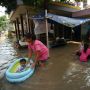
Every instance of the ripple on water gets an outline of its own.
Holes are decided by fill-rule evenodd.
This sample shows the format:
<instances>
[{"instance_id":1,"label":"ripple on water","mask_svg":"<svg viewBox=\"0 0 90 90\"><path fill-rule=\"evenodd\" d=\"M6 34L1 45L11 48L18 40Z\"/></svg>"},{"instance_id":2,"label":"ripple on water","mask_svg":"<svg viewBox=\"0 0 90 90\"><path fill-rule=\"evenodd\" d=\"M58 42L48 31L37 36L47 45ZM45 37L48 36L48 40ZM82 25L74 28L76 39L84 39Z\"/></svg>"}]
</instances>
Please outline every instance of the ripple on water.
<instances>
[{"instance_id":1,"label":"ripple on water","mask_svg":"<svg viewBox=\"0 0 90 90\"><path fill-rule=\"evenodd\" d=\"M87 63L85 67L85 63L84 65L79 63L72 62L71 64L70 62L70 65L67 70L63 77L64 81L65 79L68 84L70 83L70 85L73 81L74 83L76 80L78 85L80 80L81 88L90 87L90 69L88 66L87 68ZM84 83L84 84L83 85L83 83Z\"/></svg>"},{"instance_id":2,"label":"ripple on water","mask_svg":"<svg viewBox=\"0 0 90 90\"><path fill-rule=\"evenodd\" d=\"M13 41L11 41L6 37L3 35L4 36L0 37L0 78L2 78L3 77L5 72L7 68L10 64L11 63L12 63L14 58L16 57L15 54L16 52L13 47L12 42Z\"/></svg>"}]
</instances>

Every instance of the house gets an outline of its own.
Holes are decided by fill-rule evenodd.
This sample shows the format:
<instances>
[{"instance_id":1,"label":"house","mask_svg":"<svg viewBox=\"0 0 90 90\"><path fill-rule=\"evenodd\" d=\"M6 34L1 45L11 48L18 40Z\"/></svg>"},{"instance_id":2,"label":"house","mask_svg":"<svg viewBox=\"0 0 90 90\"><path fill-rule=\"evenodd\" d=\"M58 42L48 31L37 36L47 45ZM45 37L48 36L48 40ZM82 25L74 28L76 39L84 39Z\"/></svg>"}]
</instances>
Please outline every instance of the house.
<instances>
[{"instance_id":1,"label":"house","mask_svg":"<svg viewBox=\"0 0 90 90\"><path fill-rule=\"evenodd\" d=\"M83 4L82 5L85 6L81 8L81 6L79 8L79 4L78 6L72 5L71 5L67 3L66 2L62 3L58 1L58 2L54 0L54 2L51 2L48 7L48 12L56 15L69 17L72 18L77 18L82 19L89 18L90 12L89 13L90 9L88 7L86 10L87 5L86 7L87 4L85 4L87 2L83 2L85 3ZM58 37L59 35L60 38L63 37L68 40L81 41L82 38L83 40L83 36L84 38L87 32L90 27L89 24L90 22L89 21L85 23L80 25L73 28L68 27L62 24L52 21L51 23L53 24L54 28L55 36Z\"/></svg>"},{"instance_id":2,"label":"house","mask_svg":"<svg viewBox=\"0 0 90 90\"><path fill-rule=\"evenodd\" d=\"M35 25L32 18L30 18L38 13L38 9L37 11L34 7L28 6L23 4L23 2L18 2L18 5L16 9L11 13L10 18L11 22L13 22L15 27L16 35L16 39L19 40L23 37L24 37L25 33L29 32L34 33L35 33L34 31ZM86 33L88 31L89 27L89 22L86 23L75 27L76 28L71 28L64 25L56 22L52 20L48 20L48 21L50 25L50 29L51 31L49 32L53 33L48 36L54 37L51 39L53 40L54 38L54 40L58 38L59 36L59 38L63 38L64 36L64 39L69 40L80 41ZM89 7L88 9L86 9L81 8L81 5L80 8L78 3L77 5L75 4L70 3L64 2L65 3L58 2L54 0L54 2L53 0L50 4L49 2L48 9L48 13L51 13L56 15L69 17L74 18L88 18L90 14L89 11L90 11ZM44 36L42 33L40 38L41 38L42 42L43 41L45 37L45 33ZM84 2L83 6L86 7ZM21 0L16 0L19 1Z\"/></svg>"}]
</instances>

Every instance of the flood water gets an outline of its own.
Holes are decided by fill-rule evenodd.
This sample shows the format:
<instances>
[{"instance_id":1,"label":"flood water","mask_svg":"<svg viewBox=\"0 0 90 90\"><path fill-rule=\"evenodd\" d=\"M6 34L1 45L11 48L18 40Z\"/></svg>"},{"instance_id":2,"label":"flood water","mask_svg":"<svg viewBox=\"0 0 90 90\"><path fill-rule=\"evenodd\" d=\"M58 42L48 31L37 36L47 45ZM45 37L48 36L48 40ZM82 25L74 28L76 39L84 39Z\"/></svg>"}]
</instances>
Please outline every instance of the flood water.
<instances>
[{"instance_id":1,"label":"flood water","mask_svg":"<svg viewBox=\"0 0 90 90\"><path fill-rule=\"evenodd\" d=\"M12 61L13 63L13 58L15 58L15 54L16 52L13 47L10 40L4 35L6 34L2 34L0 38L0 78L2 78L4 74L4 73L10 64Z\"/></svg>"},{"instance_id":2,"label":"flood water","mask_svg":"<svg viewBox=\"0 0 90 90\"><path fill-rule=\"evenodd\" d=\"M78 58L74 55L74 51L78 48L78 45L76 44L67 44L66 46L54 48L50 49L50 57L47 64L45 68L37 68L37 69L31 78L28 79L21 83L15 83L13 84L7 81L4 75L5 72L9 65L9 64L13 62L13 59L17 57L16 53L18 52L21 53L22 56L26 56L27 54L27 50L17 50L13 47L13 43L12 40L2 36L0 39L0 78L3 78L0 81L0 90L21 90L19 89L24 90L89 90L90 88L90 61L86 62L80 62Z\"/></svg>"}]
</instances>

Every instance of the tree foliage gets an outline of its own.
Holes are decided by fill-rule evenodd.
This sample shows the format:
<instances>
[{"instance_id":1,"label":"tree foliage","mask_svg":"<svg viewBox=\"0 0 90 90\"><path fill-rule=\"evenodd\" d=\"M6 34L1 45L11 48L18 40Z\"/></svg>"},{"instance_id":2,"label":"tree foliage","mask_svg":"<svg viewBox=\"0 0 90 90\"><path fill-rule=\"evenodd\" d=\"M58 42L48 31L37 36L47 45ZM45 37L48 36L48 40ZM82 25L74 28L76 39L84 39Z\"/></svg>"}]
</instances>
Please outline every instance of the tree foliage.
<instances>
[{"instance_id":1,"label":"tree foliage","mask_svg":"<svg viewBox=\"0 0 90 90\"><path fill-rule=\"evenodd\" d=\"M7 20L6 16L2 16L1 18L0 16L0 28L2 28L3 29L6 25Z\"/></svg>"},{"instance_id":2,"label":"tree foliage","mask_svg":"<svg viewBox=\"0 0 90 90\"><path fill-rule=\"evenodd\" d=\"M45 7L46 5L47 4L51 1L53 0L23 0L24 4L33 6L37 8L41 8L41 9Z\"/></svg>"},{"instance_id":3,"label":"tree foliage","mask_svg":"<svg viewBox=\"0 0 90 90\"><path fill-rule=\"evenodd\" d=\"M0 4L1 6L5 6L7 8L6 12L8 13L12 12L10 11L15 9L17 4L16 5L16 0L0 0Z\"/></svg>"},{"instance_id":4,"label":"tree foliage","mask_svg":"<svg viewBox=\"0 0 90 90\"><path fill-rule=\"evenodd\" d=\"M0 0L0 4L1 6L5 6L7 8L6 12L9 13L17 7L17 0ZM21 0L25 3L24 4L36 7L39 8L37 7L42 8L45 6L45 1L46 3L53 0Z\"/></svg>"},{"instance_id":5,"label":"tree foliage","mask_svg":"<svg viewBox=\"0 0 90 90\"><path fill-rule=\"evenodd\" d=\"M21 0L25 3L24 4L36 7L37 8L41 8L41 9L46 7L50 1L53 1L51 0ZM7 8L6 12L9 13L17 7L17 0L0 0L0 4L1 6L5 6ZM55 0L58 1L63 2L68 1L70 0ZM74 0L78 2L79 1L86 1L84 0Z\"/></svg>"}]
</instances>

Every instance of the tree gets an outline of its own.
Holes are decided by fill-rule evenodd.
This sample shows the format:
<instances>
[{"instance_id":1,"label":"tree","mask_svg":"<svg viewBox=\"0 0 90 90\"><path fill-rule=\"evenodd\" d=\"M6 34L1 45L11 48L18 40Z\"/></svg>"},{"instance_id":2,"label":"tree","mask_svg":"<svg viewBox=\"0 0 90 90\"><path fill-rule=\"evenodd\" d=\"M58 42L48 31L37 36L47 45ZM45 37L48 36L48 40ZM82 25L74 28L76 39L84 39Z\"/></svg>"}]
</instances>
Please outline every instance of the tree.
<instances>
[{"instance_id":1,"label":"tree","mask_svg":"<svg viewBox=\"0 0 90 90\"><path fill-rule=\"evenodd\" d=\"M34 6L34 7L42 9L46 7L48 5L45 5L52 1L53 0L23 0L24 4Z\"/></svg>"},{"instance_id":2,"label":"tree","mask_svg":"<svg viewBox=\"0 0 90 90\"><path fill-rule=\"evenodd\" d=\"M0 28L4 29L6 26L7 19L6 16L2 16L1 18L0 16Z\"/></svg>"},{"instance_id":3,"label":"tree","mask_svg":"<svg viewBox=\"0 0 90 90\"><path fill-rule=\"evenodd\" d=\"M22 0L26 6L27 5L34 6L34 7L42 9L45 7L45 2L47 2L47 3L53 0ZM5 6L7 8L6 12L9 13L17 7L17 0L0 0L0 4L1 6Z\"/></svg>"},{"instance_id":4,"label":"tree","mask_svg":"<svg viewBox=\"0 0 90 90\"><path fill-rule=\"evenodd\" d=\"M16 8L17 5L16 0L0 0L0 5L6 7L7 8L6 12L9 13Z\"/></svg>"},{"instance_id":5,"label":"tree","mask_svg":"<svg viewBox=\"0 0 90 90\"><path fill-rule=\"evenodd\" d=\"M23 1L25 5L29 5L37 8L43 9L47 7L48 7L48 3L52 1L53 0L21 0ZM0 4L1 6L5 6L7 8L6 12L9 13L13 10L16 9L17 5L17 0L0 0ZM57 0L55 1L65 2L70 0ZM76 2L81 1L86 1L84 0L75 0Z\"/></svg>"}]
</instances>

